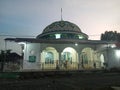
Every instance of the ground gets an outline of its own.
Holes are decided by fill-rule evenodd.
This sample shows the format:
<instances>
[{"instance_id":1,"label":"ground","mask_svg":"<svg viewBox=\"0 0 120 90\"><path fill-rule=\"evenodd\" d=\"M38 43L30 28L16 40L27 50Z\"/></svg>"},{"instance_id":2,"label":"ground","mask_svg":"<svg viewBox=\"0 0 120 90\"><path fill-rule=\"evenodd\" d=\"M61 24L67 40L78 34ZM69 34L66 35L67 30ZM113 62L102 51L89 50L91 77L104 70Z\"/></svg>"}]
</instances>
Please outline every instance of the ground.
<instances>
[{"instance_id":1,"label":"ground","mask_svg":"<svg viewBox=\"0 0 120 90\"><path fill-rule=\"evenodd\" d=\"M109 73L101 72L74 72L70 73L69 71L69 73L58 75L53 75L51 74L40 77L34 78L36 77L32 78L26 78L10 79L11 78L7 79L1 79L0 82L0 90L19 90L23 89L28 90L116 90L112 88L115 87L120 87L120 73L116 72ZM118 89L119 90L120 90L120 88Z\"/></svg>"}]
</instances>

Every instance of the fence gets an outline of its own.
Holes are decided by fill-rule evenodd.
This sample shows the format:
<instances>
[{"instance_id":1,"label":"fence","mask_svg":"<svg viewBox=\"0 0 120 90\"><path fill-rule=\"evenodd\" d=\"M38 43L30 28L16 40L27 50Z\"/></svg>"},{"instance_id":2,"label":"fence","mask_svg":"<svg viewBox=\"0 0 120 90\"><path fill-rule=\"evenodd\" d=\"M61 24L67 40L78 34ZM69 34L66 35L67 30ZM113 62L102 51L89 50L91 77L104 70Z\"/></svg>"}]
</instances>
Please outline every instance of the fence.
<instances>
[{"instance_id":1,"label":"fence","mask_svg":"<svg viewBox=\"0 0 120 90\"><path fill-rule=\"evenodd\" d=\"M79 66L77 65L80 65L76 62L68 63L62 63L58 64L54 63L51 64L51 63L46 64L45 62L41 62L40 66L41 64L41 69L44 70L77 70Z\"/></svg>"},{"instance_id":2,"label":"fence","mask_svg":"<svg viewBox=\"0 0 120 90\"><path fill-rule=\"evenodd\" d=\"M39 69L36 69L42 71L47 70L76 70L91 69L100 69L100 67L101 66L97 65L98 64L97 62L96 67L93 66L95 65L90 64L92 65L86 64L83 65L77 62L71 62L73 63L69 62L65 63L66 62L62 63L59 63L59 64L55 62L53 63L38 62L37 61L37 65L36 63L37 67L39 67ZM3 71L19 71L24 70L24 66L21 66L24 64L20 63L19 63L8 62L4 63L4 66ZM1 69L1 65L2 65L0 62L0 67ZM31 69L34 70L35 70L35 69Z\"/></svg>"}]
</instances>

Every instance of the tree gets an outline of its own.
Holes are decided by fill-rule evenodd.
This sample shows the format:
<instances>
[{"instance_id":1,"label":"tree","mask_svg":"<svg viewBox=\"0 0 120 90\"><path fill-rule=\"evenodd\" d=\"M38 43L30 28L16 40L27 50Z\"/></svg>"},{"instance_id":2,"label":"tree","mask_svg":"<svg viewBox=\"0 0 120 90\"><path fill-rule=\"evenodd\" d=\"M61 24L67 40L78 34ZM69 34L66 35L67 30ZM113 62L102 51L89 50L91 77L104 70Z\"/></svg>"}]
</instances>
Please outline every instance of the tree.
<instances>
[{"instance_id":1,"label":"tree","mask_svg":"<svg viewBox=\"0 0 120 90\"><path fill-rule=\"evenodd\" d=\"M11 50L1 50L0 57L0 62L1 64L0 71L3 71L5 62L14 62L12 63L16 62L19 63L19 61L17 60L19 60L23 57L19 55L18 54L13 52L12 54Z\"/></svg>"},{"instance_id":2,"label":"tree","mask_svg":"<svg viewBox=\"0 0 120 90\"><path fill-rule=\"evenodd\" d=\"M0 71L3 71L5 58L5 51L1 50L0 59L1 64Z\"/></svg>"},{"instance_id":3,"label":"tree","mask_svg":"<svg viewBox=\"0 0 120 90\"><path fill-rule=\"evenodd\" d=\"M102 33L101 36L101 40L108 41L120 41L120 33L119 33L116 31L105 31L105 33Z\"/></svg>"}]
</instances>

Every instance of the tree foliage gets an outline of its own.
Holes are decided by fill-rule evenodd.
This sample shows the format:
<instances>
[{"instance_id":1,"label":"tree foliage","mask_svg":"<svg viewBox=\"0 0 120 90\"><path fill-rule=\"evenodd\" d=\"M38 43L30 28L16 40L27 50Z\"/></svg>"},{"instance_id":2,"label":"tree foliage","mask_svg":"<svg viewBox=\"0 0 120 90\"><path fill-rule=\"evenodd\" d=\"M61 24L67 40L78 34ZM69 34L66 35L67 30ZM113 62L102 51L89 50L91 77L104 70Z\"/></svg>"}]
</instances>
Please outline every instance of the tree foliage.
<instances>
[{"instance_id":1,"label":"tree foliage","mask_svg":"<svg viewBox=\"0 0 120 90\"><path fill-rule=\"evenodd\" d=\"M101 34L101 40L108 41L120 41L120 33L119 33L116 31L105 31L105 33Z\"/></svg>"},{"instance_id":2,"label":"tree foliage","mask_svg":"<svg viewBox=\"0 0 120 90\"><path fill-rule=\"evenodd\" d=\"M16 62L18 59L23 58L21 56L16 53L12 52L10 51L12 50L1 50L0 57L0 62L4 62L2 61L7 62Z\"/></svg>"},{"instance_id":3,"label":"tree foliage","mask_svg":"<svg viewBox=\"0 0 120 90\"><path fill-rule=\"evenodd\" d=\"M1 50L0 53L0 71L3 71L4 69L4 64L9 62L14 63L18 63L19 64L20 63L20 59L22 59L22 56L21 56L16 53L10 51L12 50Z\"/></svg>"}]
</instances>

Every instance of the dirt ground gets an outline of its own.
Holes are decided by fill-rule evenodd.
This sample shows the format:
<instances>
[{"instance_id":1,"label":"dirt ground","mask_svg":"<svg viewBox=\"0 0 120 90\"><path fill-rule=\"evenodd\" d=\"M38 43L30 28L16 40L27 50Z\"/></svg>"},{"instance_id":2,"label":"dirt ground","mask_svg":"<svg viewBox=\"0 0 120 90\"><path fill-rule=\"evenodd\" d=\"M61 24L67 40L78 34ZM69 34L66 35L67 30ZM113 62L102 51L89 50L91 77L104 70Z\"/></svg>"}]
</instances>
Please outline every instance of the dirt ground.
<instances>
[{"instance_id":1,"label":"dirt ground","mask_svg":"<svg viewBox=\"0 0 120 90\"><path fill-rule=\"evenodd\" d=\"M77 73L62 75L63 76L59 75L53 76L55 75L42 77L36 78L32 78L26 79L28 78L18 79L1 79L0 82L0 90L23 90L21 89L28 90L118 90L116 89L113 89L113 87L120 87L120 77L120 73L92 73L86 72L88 73ZM120 88L119 89L117 89L120 90Z\"/></svg>"}]
</instances>

